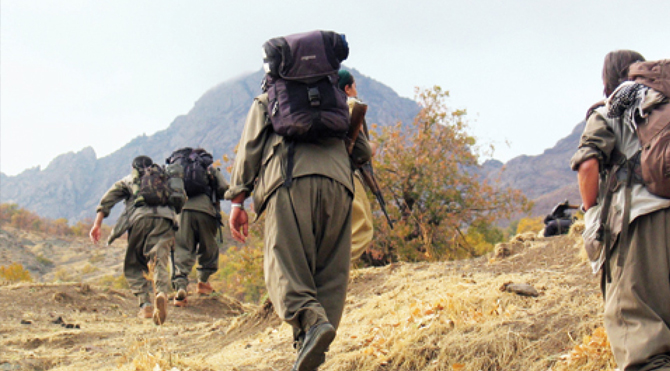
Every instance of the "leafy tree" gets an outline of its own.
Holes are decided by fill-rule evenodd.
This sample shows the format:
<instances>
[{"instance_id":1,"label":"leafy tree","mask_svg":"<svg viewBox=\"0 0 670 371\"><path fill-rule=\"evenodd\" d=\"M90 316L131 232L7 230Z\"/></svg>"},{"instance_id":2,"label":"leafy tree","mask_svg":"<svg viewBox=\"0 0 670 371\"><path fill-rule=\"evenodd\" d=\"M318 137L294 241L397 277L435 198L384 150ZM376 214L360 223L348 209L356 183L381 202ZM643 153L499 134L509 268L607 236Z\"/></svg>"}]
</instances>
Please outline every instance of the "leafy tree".
<instances>
[{"instance_id":1,"label":"leafy tree","mask_svg":"<svg viewBox=\"0 0 670 371\"><path fill-rule=\"evenodd\" d=\"M399 123L395 126L383 128L378 138L382 151L374 157L378 180L387 200L388 211L395 223L395 230L390 230L382 214L375 213L375 237L372 250L365 258L373 264L383 264L398 260L414 261L452 259L475 256L482 252L476 246L472 246L466 235L469 226L490 225L519 211L528 209L528 201L519 191L501 188L477 175L479 156L475 138L469 135L465 110L452 109L445 104L449 94L437 86L431 89L417 90L417 99L422 108L412 124Z\"/></svg>"}]
</instances>

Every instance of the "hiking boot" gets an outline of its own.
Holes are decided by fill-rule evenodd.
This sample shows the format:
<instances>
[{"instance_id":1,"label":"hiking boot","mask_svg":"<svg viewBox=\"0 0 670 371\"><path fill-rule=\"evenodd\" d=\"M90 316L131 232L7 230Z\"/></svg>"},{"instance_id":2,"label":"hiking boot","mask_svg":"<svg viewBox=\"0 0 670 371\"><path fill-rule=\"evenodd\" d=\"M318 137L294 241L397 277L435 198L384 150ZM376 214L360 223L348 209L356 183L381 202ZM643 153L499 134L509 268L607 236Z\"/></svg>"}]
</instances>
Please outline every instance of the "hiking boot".
<instances>
[{"instance_id":1,"label":"hiking boot","mask_svg":"<svg viewBox=\"0 0 670 371\"><path fill-rule=\"evenodd\" d=\"M149 303L143 303L138 313L138 318L146 319L151 318L152 318L153 314L153 306Z\"/></svg>"},{"instance_id":2,"label":"hiking boot","mask_svg":"<svg viewBox=\"0 0 670 371\"><path fill-rule=\"evenodd\" d=\"M333 326L327 322L312 326L308 331L301 348L299 352L298 357L291 371L315 371L325 360L325 353L335 337L336 332Z\"/></svg>"},{"instance_id":3,"label":"hiking boot","mask_svg":"<svg viewBox=\"0 0 670 371\"><path fill-rule=\"evenodd\" d=\"M214 290L209 282L198 282L197 284L196 293L200 294L201 295L208 295L213 294Z\"/></svg>"},{"instance_id":4,"label":"hiking boot","mask_svg":"<svg viewBox=\"0 0 670 371\"><path fill-rule=\"evenodd\" d=\"M175 297L174 296L173 305L177 307L186 307L187 305L187 293L186 289L182 288L179 288Z\"/></svg>"},{"instance_id":5,"label":"hiking boot","mask_svg":"<svg viewBox=\"0 0 670 371\"><path fill-rule=\"evenodd\" d=\"M153 320L154 324L159 325L164 324L167 316L167 304L168 300L166 294L161 292L156 295L155 300L153 315Z\"/></svg>"}]
</instances>

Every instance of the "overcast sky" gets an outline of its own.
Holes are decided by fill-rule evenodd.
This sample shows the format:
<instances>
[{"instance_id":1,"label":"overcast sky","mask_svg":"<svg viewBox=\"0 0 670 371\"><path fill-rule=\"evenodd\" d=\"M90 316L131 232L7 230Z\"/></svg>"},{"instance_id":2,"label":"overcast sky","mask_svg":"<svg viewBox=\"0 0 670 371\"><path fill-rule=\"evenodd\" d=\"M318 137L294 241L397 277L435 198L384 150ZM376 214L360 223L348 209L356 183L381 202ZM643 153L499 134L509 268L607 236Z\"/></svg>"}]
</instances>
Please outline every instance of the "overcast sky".
<instances>
[{"instance_id":1,"label":"overcast sky","mask_svg":"<svg viewBox=\"0 0 670 371\"><path fill-rule=\"evenodd\" d=\"M56 155L92 146L100 158L114 151L139 134L152 134L167 127L177 115L186 114L201 95L219 83L261 68L261 46L268 38L316 29L334 30L345 34L350 44L350 58L344 63L396 90L401 96L414 98L414 88L438 85L451 92L451 105L469 111L472 133L484 143L495 144L494 158L505 161L522 154L537 155L571 132L590 105L602 97L601 71L604 54L615 49L636 49L648 59L670 58L670 0L601 1L573 0L375 1L226 1L136 0L92 1L1 0L0 8L0 170L9 176L40 164L43 169Z\"/></svg>"}]
</instances>

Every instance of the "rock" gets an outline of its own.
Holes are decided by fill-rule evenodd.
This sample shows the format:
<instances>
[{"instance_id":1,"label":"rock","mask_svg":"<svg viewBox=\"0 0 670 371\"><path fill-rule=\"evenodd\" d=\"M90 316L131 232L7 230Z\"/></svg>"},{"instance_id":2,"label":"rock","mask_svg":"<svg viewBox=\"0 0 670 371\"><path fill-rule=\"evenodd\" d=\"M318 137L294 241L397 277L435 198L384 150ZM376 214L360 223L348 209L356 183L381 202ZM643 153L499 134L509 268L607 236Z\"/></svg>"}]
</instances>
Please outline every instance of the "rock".
<instances>
[{"instance_id":1,"label":"rock","mask_svg":"<svg viewBox=\"0 0 670 371\"><path fill-rule=\"evenodd\" d=\"M529 284L517 284L510 282L503 284L499 289L504 292L505 291L515 293L519 295L526 296L536 297L541 294L535 289L535 287Z\"/></svg>"},{"instance_id":2,"label":"rock","mask_svg":"<svg viewBox=\"0 0 670 371\"><path fill-rule=\"evenodd\" d=\"M503 258L508 257L517 253L524 249L524 244L521 242L515 241L517 242L500 243L495 246L494 254L496 258Z\"/></svg>"}]
</instances>

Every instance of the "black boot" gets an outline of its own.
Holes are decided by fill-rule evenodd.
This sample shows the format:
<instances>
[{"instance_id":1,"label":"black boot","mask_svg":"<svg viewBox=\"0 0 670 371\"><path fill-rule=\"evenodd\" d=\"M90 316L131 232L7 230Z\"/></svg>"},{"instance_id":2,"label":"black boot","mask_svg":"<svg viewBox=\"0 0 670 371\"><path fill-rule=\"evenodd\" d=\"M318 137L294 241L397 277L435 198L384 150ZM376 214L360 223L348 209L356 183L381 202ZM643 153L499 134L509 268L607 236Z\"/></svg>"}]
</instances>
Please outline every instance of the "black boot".
<instances>
[{"instance_id":1,"label":"black boot","mask_svg":"<svg viewBox=\"0 0 670 371\"><path fill-rule=\"evenodd\" d=\"M336 332L333 326L329 322L324 322L310 327L305 337L297 359L291 371L315 371L325 360L325 353L335 337Z\"/></svg>"}]
</instances>

